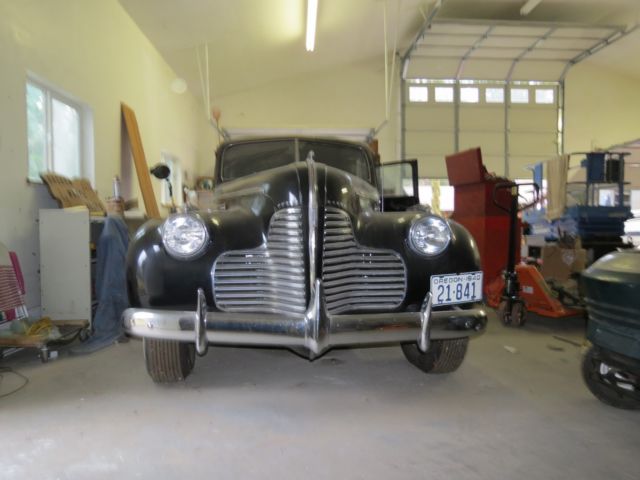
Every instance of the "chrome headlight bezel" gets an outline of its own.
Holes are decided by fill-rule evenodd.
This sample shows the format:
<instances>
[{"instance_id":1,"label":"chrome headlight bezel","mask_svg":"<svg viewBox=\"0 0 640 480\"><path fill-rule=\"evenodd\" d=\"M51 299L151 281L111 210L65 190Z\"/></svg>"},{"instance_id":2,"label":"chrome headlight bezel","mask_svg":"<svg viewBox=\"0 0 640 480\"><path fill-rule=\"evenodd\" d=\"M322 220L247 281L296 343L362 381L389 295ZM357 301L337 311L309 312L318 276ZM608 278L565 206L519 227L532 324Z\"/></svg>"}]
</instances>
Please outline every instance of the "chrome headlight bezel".
<instances>
[{"instance_id":1,"label":"chrome headlight bezel","mask_svg":"<svg viewBox=\"0 0 640 480\"><path fill-rule=\"evenodd\" d=\"M408 241L409 245L414 252L424 257L434 257L440 255L447 249L451 242L452 234L449 224L446 220L438 216L432 215L428 215L417 219L413 221L410 227L408 235ZM423 227L439 229L439 234L444 234L447 238L443 241L439 241L438 244L429 244L428 241L419 241L420 237L424 238L420 231ZM424 242L433 247L432 250L424 249Z\"/></svg>"},{"instance_id":2,"label":"chrome headlight bezel","mask_svg":"<svg viewBox=\"0 0 640 480\"><path fill-rule=\"evenodd\" d=\"M206 224L199 216L188 213L182 213L169 216L164 222L161 228L162 243L166 251L171 257L183 260L196 258L203 253L210 242L210 236ZM181 250L176 247L176 237L179 233L176 229L180 226L175 224L181 221L193 222L192 228L198 228L199 237L194 246L186 250Z\"/></svg>"}]
</instances>

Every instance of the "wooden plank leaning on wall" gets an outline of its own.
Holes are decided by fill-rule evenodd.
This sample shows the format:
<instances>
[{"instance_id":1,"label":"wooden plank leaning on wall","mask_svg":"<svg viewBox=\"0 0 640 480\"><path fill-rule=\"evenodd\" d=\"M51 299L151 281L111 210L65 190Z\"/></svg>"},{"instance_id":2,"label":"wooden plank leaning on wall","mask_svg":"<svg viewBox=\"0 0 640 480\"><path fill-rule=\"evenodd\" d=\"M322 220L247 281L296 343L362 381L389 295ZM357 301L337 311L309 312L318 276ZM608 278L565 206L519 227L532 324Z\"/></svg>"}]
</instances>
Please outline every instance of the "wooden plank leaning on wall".
<instances>
[{"instance_id":1,"label":"wooden plank leaning on wall","mask_svg":"<svg viewBox=\"0 0 640 480\"><path fill-rule=\"evenodd\" d=\"M149 170L144 151L135 113L130 107L123 103L121 103L122 116L125 124L130 143L135 166L138 179L147 215L150 218L160 218L160 214L151 182Z\"/></svg>"}]
</instances>

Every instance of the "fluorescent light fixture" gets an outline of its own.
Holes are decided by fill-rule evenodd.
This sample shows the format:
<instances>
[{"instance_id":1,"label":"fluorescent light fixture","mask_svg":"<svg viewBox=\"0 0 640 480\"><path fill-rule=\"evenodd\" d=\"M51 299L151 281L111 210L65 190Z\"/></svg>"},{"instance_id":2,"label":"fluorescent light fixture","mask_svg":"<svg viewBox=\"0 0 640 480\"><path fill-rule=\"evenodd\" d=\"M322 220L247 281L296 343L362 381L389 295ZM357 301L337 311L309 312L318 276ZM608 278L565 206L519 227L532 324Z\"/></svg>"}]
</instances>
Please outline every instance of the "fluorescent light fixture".
<instances>
[{"instance_id":1,"label":"fluorescent light fixture","mask_svg":"<svg viewBox=\"0 0 640 480\"><path fill-rule=\"evenodd\" d=\"M317 18L318 0L307 0L307 14L306 37L306 50L310 52L314 51L315 46L315 42L316 28Z\"/></svg>"},{"instance_id":2,"label":"fluorescent light fixture","mask_svg":"<svg viewBox=\"0 0 640 480\"><path fill-rule=\"evenodd\" d=\"M520 12L521 16L526 16L542 2L542 0L529 0L521 7Z\"/></svg>"}]
</instances>

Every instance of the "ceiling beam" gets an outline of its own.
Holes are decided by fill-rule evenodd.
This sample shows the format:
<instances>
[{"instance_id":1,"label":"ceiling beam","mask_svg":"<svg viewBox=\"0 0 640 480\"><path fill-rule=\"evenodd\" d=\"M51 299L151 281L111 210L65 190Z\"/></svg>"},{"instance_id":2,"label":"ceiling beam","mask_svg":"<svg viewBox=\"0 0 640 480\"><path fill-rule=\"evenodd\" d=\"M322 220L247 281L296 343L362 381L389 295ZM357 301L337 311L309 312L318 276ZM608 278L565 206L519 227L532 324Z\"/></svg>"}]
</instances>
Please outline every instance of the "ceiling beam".
<instances>
[{"instance_id":1,"label":"ceiling beam","mask_svg":"<svg viewBox=\"0 0 640 480\"><path fill-rule=\"evenodd\" d=\"M520 15L522 16L526 16L538 6L542 1L543 0L529 0L521 7L520 11Z\"/></svg>"},{"instance_id":2,"label":"ceiling beam","mask_svg":"<svg viewBox=\"0 0 640 480\"><path fill-rule=\"evenodd\" d=\"M507 74L506 81L510 82L514 71L516 66L524 57L526 55L532 51L541 43L552 35L556 31L556 27L551 27L545 34L541 36L534 42L528 47L524 50L514 59L512 64Z\"/></svg>"},{"instance_id":3,"label":"ceiling beam","mask_svg":"<svg viewBox=\"0 0 640 480\"><path fill-rule=\"evenodd\" d=\"M564 81L568 72L571 67L589 57L602 49L623 38L638 29L640 24L636 24L626 30L620 30L607 37L568 61L560 77L560 81Z\"/></svg>"},{"instance_id":4,"label":"ceiling beam","mask_svg":"<svg viewBox=\"0 0 640 480\"><path fill-rule=\"evenodd\" d=\"M418 44L424 37L426 33L430 28L437 14L446 0L436 0L436 1L427 15L421 27L406 51L401 57L402 65L402 79L406 78L406 74L409 60L412 53L414 51Z\"/></svg>"},{"instance_id":5,"label":"ceiling beam","mask_svg":"<svg viewBox=\"0 0 640 480\"><path fill-rule=\"evenodd\" d=\"M460 60L458 66L455 77L457 81L461 75L464 67L464 63L475 50L481 46L482 42L488 38L494 27L489 27L485 32L467 51Z\"/></svg>"}]
</instances>

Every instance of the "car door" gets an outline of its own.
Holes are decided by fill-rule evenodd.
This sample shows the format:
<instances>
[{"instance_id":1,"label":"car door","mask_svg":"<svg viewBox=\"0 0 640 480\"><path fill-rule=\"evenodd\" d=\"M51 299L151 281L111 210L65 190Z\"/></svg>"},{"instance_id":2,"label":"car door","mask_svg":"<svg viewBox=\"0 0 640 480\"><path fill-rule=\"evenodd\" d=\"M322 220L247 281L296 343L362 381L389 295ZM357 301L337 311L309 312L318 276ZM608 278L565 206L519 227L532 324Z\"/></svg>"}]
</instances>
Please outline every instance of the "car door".
<instances>
[{"instance_id":1,"label":"car door","mask_svg":"<svg viewBox=\"0 0 640 480\"><path fill-rule=\"evenodd\" d=\"M383 211L404 211L411 207L419 204L417 159L411 159L409 160L398 161L381 164L376 167Z\"/></svg>"}]
</instances>

